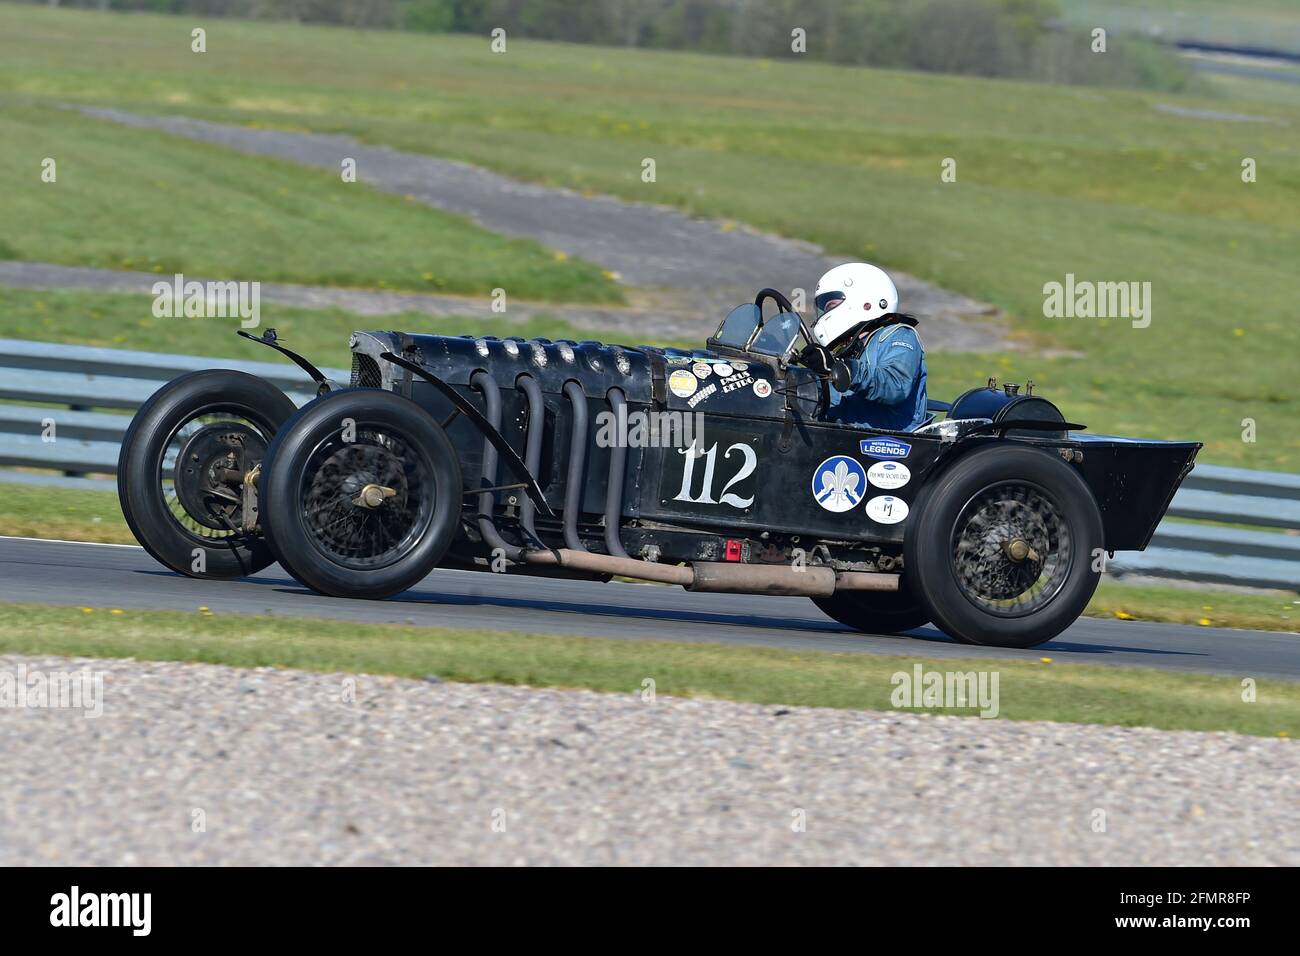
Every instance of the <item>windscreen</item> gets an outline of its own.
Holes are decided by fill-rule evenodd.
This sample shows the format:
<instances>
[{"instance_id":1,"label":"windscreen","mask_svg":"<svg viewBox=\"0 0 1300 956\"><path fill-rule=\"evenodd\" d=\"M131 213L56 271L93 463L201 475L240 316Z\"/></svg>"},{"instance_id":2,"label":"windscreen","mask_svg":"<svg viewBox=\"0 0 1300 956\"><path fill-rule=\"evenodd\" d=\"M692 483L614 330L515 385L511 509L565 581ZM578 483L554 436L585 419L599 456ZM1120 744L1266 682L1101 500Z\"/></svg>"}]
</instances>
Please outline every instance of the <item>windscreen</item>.
<instances>
[{"instance_id":1,"label":"windscreen","mask_svg":"<svg viewBox=\"0 0 1300 956\"><path fill-rule=\"evenodd\" d=\"M758 307L753 302L735 307L724 319L715 337L717 343L740 349L746 348L748 341L761 320L761 314Z\"/></svg>"},{"instance_id":2,"label":"windscreen","mask_svg":"<svg viewBox=\"0 0 1300 956\"><path fill-rule=\"evenodd\" d=\"M758 335L750 347L751 351L774 356L785 356L801 330L800 318L798 314L790 312L783 312L767 319Z\"/></svg>"}]
</instances>

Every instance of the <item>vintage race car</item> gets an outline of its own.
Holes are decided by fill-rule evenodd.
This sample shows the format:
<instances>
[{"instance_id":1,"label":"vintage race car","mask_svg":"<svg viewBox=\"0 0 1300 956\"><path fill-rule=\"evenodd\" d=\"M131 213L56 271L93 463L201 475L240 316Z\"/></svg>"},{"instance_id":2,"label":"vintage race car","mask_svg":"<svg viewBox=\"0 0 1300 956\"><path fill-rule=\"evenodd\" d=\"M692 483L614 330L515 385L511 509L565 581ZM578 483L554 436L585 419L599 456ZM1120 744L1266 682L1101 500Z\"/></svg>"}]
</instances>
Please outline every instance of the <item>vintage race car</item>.
<instances>
[{"instance_id":1,"label":"vintage race car","mask_svg":"<svg viewBox=\"0 0 1300 956\"><path fill-rule=\"evenodd\" d=\"M167 384L138 411L123 442L118 485L123 512L138 541L163 564L186 575L221 578L252 574L276 560L301 583L328 595L379 599L405 590L440 566L519 575L639 578L701 591L804 595L848 628L890 634L932 623L963 642L1027 648L1052 638L1077 618L1094 592L1108 553L1145 548L1201 445L1087 435L1031 387L988 384L931 408L947 416L905 433L821 422L829 383L796 358L809 330L782 294L767 288L725 317L705 349L691 351L582 342L358 331L351 336L352 381L341 387L267 333L254 339L288 356L316 381L318 397L301 408L268 382L239 371L217 369L184 375Z\"/></svg>"}]
</instances>

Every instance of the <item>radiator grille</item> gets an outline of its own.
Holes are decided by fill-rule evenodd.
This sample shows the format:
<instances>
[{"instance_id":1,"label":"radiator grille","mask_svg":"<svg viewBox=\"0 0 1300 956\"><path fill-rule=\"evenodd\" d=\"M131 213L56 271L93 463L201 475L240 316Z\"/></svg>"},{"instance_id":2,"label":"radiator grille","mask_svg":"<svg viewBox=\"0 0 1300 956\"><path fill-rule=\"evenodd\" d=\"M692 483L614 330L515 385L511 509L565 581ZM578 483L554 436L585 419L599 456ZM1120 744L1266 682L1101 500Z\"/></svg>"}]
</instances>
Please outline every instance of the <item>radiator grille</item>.
<instances>
[{"instance_id":1,"label":"radiator grille","mask_svg":"<svg viewBox=\"0 0 1300 956\"><path fill-rule=\"evenodd\" d=\"M370 356L354 352L352 358L351 381L351 387L372 387L376 388L382 386L382 375L377 361Z\"/></svg>"}]
</instances>

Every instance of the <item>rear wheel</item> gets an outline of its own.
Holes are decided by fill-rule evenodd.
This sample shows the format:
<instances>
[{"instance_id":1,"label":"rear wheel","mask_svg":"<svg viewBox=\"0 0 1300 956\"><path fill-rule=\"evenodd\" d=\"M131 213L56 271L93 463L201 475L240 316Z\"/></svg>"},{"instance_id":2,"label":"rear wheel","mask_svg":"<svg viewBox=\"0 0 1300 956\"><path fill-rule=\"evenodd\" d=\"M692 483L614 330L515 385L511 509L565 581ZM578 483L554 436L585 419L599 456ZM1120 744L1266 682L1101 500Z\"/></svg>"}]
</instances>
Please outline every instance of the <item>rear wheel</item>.
<instances>
[{"instance_id":1,"label":"rear wheel","mask_svg":"<svg viewBox=\"0 0 1300 956\"><path fill-rule=\"evenodd\" d=\"M170 569L195 577L227 578L253 574L275 560L259 532L257 514L245 514L245 502L256 503L256 495L243 493L245 480L255 471L277 429L296 410L292 401L274 386L254 376L234 370L207 370L179 376L150 397L138 411L123 437L117 473L119 500L129 528L146 551Z\"/></svg>"},{"instance_id":2,"label":"rear wheel","mask_svg":"<svg viewBox=\"0 0 1300 956\"><path fill-rule=\"evenodd\" d=\"M834 620L852 629L866 633L892 634L915 629L930 622L929 613L904 585L896 592L840 591L828 597L811 598L817 607Z\"/></svg>"},{"instance_id":3,"label":"rear wheel","mask_svg":"<svg viewBox=\"0 0 1300 956\"><path fill-rule=\"evenodd\" d=\"M356 389L332 393L301 409L284 427L268 449L260 485L267 540L279 561L299 580L316 591L338 597L380 598L394 595L418 583L442 560L460 524L462 481L457 456L443 429L424 409L407 399L382 389Z\"/></svg>"},{"instance_id":4,"label":"rear wheel","mask_svg":"<svg viewBox=\"0 0 1300 956\"><path fill-rule=\"evenodd\" d=\"M1037 448L1000 445L969 453L932 484L907 533L906 554L913 583L936 624L955 638L973 644L1026 648L1048 641L1078 619L1094 592L1101 573L1096 557L1104 544L1102 522L1094 499L1084 480L1057 456Z\"/></svg>"}]
</instances>

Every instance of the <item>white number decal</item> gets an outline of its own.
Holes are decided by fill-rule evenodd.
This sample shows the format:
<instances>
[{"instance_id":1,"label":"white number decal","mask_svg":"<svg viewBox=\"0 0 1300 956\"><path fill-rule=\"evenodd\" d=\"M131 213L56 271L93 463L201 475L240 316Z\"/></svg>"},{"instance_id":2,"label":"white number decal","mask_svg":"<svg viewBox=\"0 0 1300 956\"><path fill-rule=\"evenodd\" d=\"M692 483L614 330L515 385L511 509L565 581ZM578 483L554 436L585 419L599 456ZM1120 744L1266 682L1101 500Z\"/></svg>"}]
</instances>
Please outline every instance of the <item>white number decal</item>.
<instances>
[{"instance_id":1,"label":"white number decal","mask_svg":"<svg viewBox=\"0 0 1300 956\"><path fill-rule=\"evenodd\" d=\"M749 477L755 470L757 463L757 455L752 447L743 443L736 443L728 448L724 457L729 458L733 450L739 449L745 461L740 469L724 487L720 496L720 502L742 510L752 505L754 501L753 494L745 500L727 491L734 485Z\"/></svg>"},{"instance_id":2,"label":"white number decal","mask_svg":"<svg viewBox=\"0 0 1300 956\"><path fill-rule=\"evenodd\" d=\"M717 444L712 445L707 452L698 449L694 440L688 448L677 451L685 456L681 488L673 500L697 504L726 504L739 510L753 505L754 495L744 499L729 491L731 487L747 478L756 470L757 456L753 448L743 443L735 443L724 452L724 458L730 458L732 451L739 450L743 459L740 469L724 486L718 501L712 497L712 493L717 453ZM701 495L697 498L692 496L695 460L700 457L706 458Z\"/></svg>"}]
</instances>

